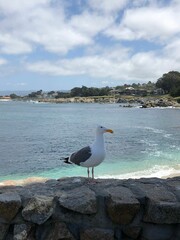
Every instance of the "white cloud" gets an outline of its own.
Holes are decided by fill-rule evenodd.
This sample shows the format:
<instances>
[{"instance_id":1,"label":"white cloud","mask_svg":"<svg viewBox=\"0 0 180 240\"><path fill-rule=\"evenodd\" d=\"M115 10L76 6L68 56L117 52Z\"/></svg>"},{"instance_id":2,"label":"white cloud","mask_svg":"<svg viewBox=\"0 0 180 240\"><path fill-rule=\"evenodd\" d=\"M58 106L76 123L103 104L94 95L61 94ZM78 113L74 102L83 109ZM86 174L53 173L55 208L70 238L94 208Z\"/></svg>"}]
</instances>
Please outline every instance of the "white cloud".
<instances>
[{"instance_id":1,"label":"white cloud","mask_svg":"<svg viewBox=\"0 0 180 240\"><path fill-rule=\"evenodd\" d=\"M121 63L126 59L128 59L129 49L123 48L120 46L113 48L106 49L100 48L99 49L99 54L92 54L88 56L74 58L72 59L65 59L57 61L52 62L48 61L42 61L34 63L30 63L26 65L27 69L30 71L46 74L63 76L84 75L88 75L94 77L107 77L118 78L120 77L116 74L118 71L118 74L121 67L120 63Z\"/></svg>"},{"instance_id":2,"label":"white cloud","mask_svg":"<svg viewBox=\"0 0 180 240\"><path fill-rule=\"evenodd\" d=\"M106 35L114 38L118 40L134 40L138 38L139 38L138 34L130 29L122 26L117 26L115 25L105 31L105 33Z\"/></svg>"},{"instance_id":3,"label":"white cloud","mask_svg":"<svg viewBox=\"0 0 180 240\"><path fill-rule=\"evenodd\" d=\"M161 0L137 0L133 1L127 0L99 0L77 1L76 11L71 9L71 3L64 0L33 0L29 1L19 0L0 0L0 53L11 55L20 54L26 54L25 61L17 61L18 68L23 67L28 71L55 76L62 76L85 75L94 78L106 78L103 82L108 78L109 80L140 81L144 82L149 80L154 81L164 73L170 70L180 68L180 43L179 39L180 29L180 4L178 0L173 0L166 4ZM150 51L150 49L139 52L138 43L142 38L143 42L149 41L149 49L151 42L158 42L159 49ZM47 52L50 52L57 60L49 61ZM131 42L131 48L123 47L123 43L127 44ZM5 59L0 58L0 65L7 63ZM70 52L78 47L82 50L80 55L78 51ZM38 56L36 50L40 47L42 55ZM33 60L34 55L38 59L45 59L40 61ZM31 63L27 61L29 55L31 58ZM71 58L66 58L68 52ZM132 45L134 40L136 40L136 44Z\"/></svg>"},{"instance_id":4,"label":"white cloud","mask_svg":"<svg viewBox=\"0 0 180 240\"><path fill-rule=\"evenodd\" d=\"M89 4L93 9L102 11L106 13L117 12L125 7L125 5L130 1L128 0L89 0Z\"/></svg>"},{"instance_id":5,"label":"white cloud","mask_svg":"<svg viewBox=\"0 0 180 240\"><path fill-rule=\"evenodd\" d=\"M84 8L83 11L78 14L72 14L67 18L66 13L65 4L59 4L59 1L43 0L33 0L28 2L22 0L6 1L0 0L0 13L5 14L0 24L1 33L0 38L0 52L11 54L18 54L29 53L35 50L37 46L41 46L47 51L59 54L64 54L73 49L80 46L87 46L92 45L95 41L95 37L103 32L106 36L114 38L118 40L131 40L144 39L152 41L166 40L170 37L180 32L180 18L177 11L175 11L177 4L175 1L171 6L165 7L160 7L155 4L151 4L157 1L136 0L132 6L141 4L142 5L147 5L143 7L136 7L129 9L125 9L123 18L118 25L116 22L116 16L111 12L115 11L116 13L124 8L124 6L130 1L126 0L119 1L115 0L110 1L106 0L102 1L98 0L89 0L89 4L93 10L90 12L88 8ZM97 10L103 10L101 14Z\"/></svg>"},{"instance_id":6,"label":"white cloud","mask_svg":"<svg viewBox=\"0 0 180 240\"><path fill-rule=\"evenodd\" d=\"M13 35L7 34L1 34L0 32L0 43L1 49L0 47L0 52L8 54L15 54L28 53L32 51L32 46L27 43L23 41L22 40L12 36Z\"/></svg>"},{"instance_id":7,"label":"white cloud","mask_svg":"<svg viewBox=\"0 0 180 240\"><path fill-rule=\"evenodd\" d=\"M7 64L7 60L6 60L2 58L0 58L0 66L6 64Z\"/></svg>"},{"instance_id":8,"label":"white cloud","mask_svg":"<svg viewBox=\"0 0 180 240\"><path fill-rule=\"evenodd\" d=\"M72 17L70 21L70 26L74 28L78 31L87 35L88 36L93 36L99 33L108 27L112 24L114 20L113 17L109 16L106 17L102 15L95 13L91 13L87 11L86 11L81 14L82 15L78 15L72 16Z\"/></svg>"},{"instance_id":9,"label":"white cloud","mask_svg":"<svg viewBox=\"0 0 180 240\"><path fill-rule=\"evenodd\" d=\"M116 24L111 28L106 31L107 35L115 38L121 40L121 39L128 40L144 39L152 41L164 41L175 35L180 32L180 17L178 13L174 7L153 7L147 6L145 7L134 8L126 10L126 11L119 25Z\"/></svg>"},{"instance_id":10,"label":"white cloud","mask_svg":"<svg viewBox=\"0 0 180 240\"><path fill-rule=\"evenodd\" d=\"M46 4L50 2L49 0L33 0L29 1L19 0L9 0L3 1L5 0L0 0L0 12L4 14L10 14L16 12L23 12L27 10L29 10L36 7L40 5L42 5Z\"/></svg>"},{"instance_id":11,"label":"white cloud","mask_svg":"<svg viewBox=\"0 0 180 240\"><path fill-rule=\"evenodd\" d=\"M64 5L57 4L56 6L52 6L52 1L48 0L39 0L26 3L26 1L16 0L11 4L10 0L3 2L5 1L0 0L0 11L5 14L3 19L0 24L1 33L0 42L0 52L7 53L18 54L29 53L36 49L36 46L42 46L47 51L59 54L65 54L72 49L79 46L84 46L91 45L94 41L93 37L113 23L113 18L99 15L96 13L84 11L78 15L72 15L67 20L65 12Z\"/></svg>"},{"instance_id":12,"label":"white cloud","mask_svg":"<svg viewBox=\"0 0 180 240\"><path fill-rule=\"evenodd\" d=\"M39 45L43 46L46 50L50 52L61 53L65 53L77 46L82 45L90 44L92 42L91 38L87 35L81 33L74 28L69 24L65 20L63 9L59 8L52 8L51 5L39 5L39 3L48 3L48 1L39 0L37 3L34 0L32 4L27 4L20 6L21 0L16 1L19 5L15 5L11 6L12 13L7 13L7 15L0 24L1 33L0 42L0 51L6 53L19 54L31 52L33 48ZM4 6L3 10L6 11L7 4L2 5L2 0L0 7ZM12 12L16 10L20 12ZM21 12L22 8L24 10Z\"/></svg>"},{"instance_id":13,"label":"white cloud","mask_svg":"<svg viewBox=\"0 0 180 240\"><path fill-rule=\"evenodd\" d=\"M18 86L26 86L28 84L24 82L19 82L15 84Z\"/></svg>"},{"instance_id":14,"label":"white cloud","mask_svg":"<svg viewBox=\"0 0 180 240\"><path fill-rule=\"evenodd\" d=\"M47 51L57 53L66 53L73 48L79 46L91 44L92 42L91 38L86 34L84 34L79 31L68 22L65 22L65 17L62 9L55 10L53 9L36 9L29 18L35 19L31 21L28 30L24 29L24 37L29 41L31 41L36 44L42 45Z\"/></svg>"},{"instance_id":15,"label":"white cloud","mask_svg":"<svg viewBox=\"0 0 180 240\"><path fill-rule=\"evenodd\" d=\"M107 58L107 60L98 56L89 56L91 57L86 56L88 57L84 57L68 60L64 60L53 62L45 61L29 64L27 65L27 69L31 71L37 72L45 74L56 75L64 76L83 75L87 75L95 77L100 77L111 76L110 72L112 71L112 67L111 63ZM105 69L109 69L108 72L105 72ZM111 65L111 71L109 68Z\"/></svg>"},{"instance_id":16,"label":"white cloud","mask_svg":"<svg viewBox=\"0 0 180 240\"><path fill-rule=\"evenodd\" d=\"M179 39L175 39L165 46L164 51L165 54L167 58L175 59L173 60L179 62L180 62L180 39L178 38Z\"/></svg>"},{"instance_id":17,"label":"white cloud","mask_svg":"<svg viewBox=\"0 0 180 240\"><path fill-rule=\"evenodd\" d=\"M155 52L157 51L140 52L132 54L131 49L125 48L121 46L117 46L111 47L107 49L100 48L97 54L93 53L93 54L82 57L78 57L71 59L65 59L52 62L48 61L43 61L32 63L27 63L26 68L30 71L35 72L43 74L48 74L54 76L72 76L76 75L87 76L97 79L98 78L105 78L110 80L108 81L116 80L114 81L131 82L137 81L139 82L156 81L163 73L172 70L176 70L180 69L179 53L180 49L180 43L177 39L177 41L164 47L161 51ZM179 49L179 51L175 50Z\"/></svg>"}]
</instances>

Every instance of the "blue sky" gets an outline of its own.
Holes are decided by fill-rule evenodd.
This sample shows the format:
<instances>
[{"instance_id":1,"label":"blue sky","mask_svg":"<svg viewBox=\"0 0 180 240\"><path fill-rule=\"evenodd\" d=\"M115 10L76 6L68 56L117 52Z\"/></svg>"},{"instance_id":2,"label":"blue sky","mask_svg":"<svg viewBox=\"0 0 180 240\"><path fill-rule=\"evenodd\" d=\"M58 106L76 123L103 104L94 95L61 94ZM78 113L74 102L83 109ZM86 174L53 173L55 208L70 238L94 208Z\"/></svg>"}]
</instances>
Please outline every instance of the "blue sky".
<instances>
[{"instance_id":1,"label":"blue sky","mask_svg":"<svg viewBox=\"0 0 180 240\"><path fill-rule=\"evenodd\" d=\"M0 0L0 90L67 90L77 86L92 86L96 87L111 86L115 86L127 83L142 83L150 81L154 82L166 72L173 70L180 71L180 0L67 0L34 0L29 1L21 0Z\"/></svg>"}]
</instances>

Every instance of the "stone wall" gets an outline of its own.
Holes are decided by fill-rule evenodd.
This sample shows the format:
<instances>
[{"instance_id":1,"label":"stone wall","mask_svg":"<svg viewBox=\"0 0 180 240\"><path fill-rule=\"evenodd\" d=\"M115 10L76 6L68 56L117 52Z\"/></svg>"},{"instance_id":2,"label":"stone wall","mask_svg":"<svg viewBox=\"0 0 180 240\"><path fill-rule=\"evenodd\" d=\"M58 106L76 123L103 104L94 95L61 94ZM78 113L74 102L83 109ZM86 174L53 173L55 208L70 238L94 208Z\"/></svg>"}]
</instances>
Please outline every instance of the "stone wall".
<instances>
[{"instance_id":1,"label":"stone wall","mask_svg":"<svg viewBox=\"0 0 180 240\"><path fill-rule=\"evenodd\" d=\"M90 181L86 178L75 177L56 180L48 180L42 183L31 183L24 186L8 186L0 187L0 240L58 240L62 239L67 240L79 239L82 240L111 240L115 239L124 240L132 239L153 240L180 240L180 177L173 178L165 180L155 178L134 180L117 180L113 179L103 180L98 179L96 183Z\"/></svg>"}]
</instances>

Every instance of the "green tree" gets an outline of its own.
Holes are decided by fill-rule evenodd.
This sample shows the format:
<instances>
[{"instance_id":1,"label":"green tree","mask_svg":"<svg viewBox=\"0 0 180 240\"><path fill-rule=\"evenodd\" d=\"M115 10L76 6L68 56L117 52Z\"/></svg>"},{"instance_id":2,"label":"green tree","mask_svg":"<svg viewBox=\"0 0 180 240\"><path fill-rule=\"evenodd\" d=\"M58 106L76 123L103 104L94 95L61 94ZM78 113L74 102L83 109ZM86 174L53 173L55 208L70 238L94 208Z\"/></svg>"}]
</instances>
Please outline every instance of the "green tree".
<instances>
[{"instance_id":1,"label":"green tree","mask_svg":"<svg viewBox=\"0 0 180 240\"><path fill-rule=\"evenodd\" d=\"M55 91L51 91L46 94L51 95L55 93Z\"/></svg>"},{"instance_id":2,"label":"green tree","mask_svg":"<svg viewBox=\"0 0 180 240\"><path fill-rule=\"evenodd\" d=\"M83 98L84 97L85 97L89 96L88 89L86 86L82 86L81 90Z\"/></svg>"},{"instance_id":3,"label":"green tree","mask_svg":"<svg viewBox=\"0 0 180 240\"><path fill-rule=\"evenodd\" d=\"M172 97L176 97L180 96L180 86L172 88L170 94Z\"/></svg>"},{"instance_id":4,"label":"green tree","mask_svg":"<svg viewBox=\"0 0 180 240\"><path fill-rule=\"evenodd\" d=\"M82 88L76 87L72 89L71 88L70 94L72 97L79 96L83 97L94 96L99 96L108 95L110 90L112 89L108 87L100 88L91 87L89 88L85 86L80 87Z\"/></svg>"},{"instance_id":5,"label":"green tree","mask_svg":"<svg viewBox=\"0 0 180 240\"><path fill-rule=\"evenodd\" d=\"M21 98L19 96L13 93L11 95L10 93L10 98L12 99Z\"/></svg>"},{"instance_id":6,"label":"green tree","mask_svg":"<svg viewBox=\"0 0 180 240\"><path fill-rule=\"evenodd\" d=\"M66 92L62 92L58 91L57 94L57 96L55 96L56 99L61 98L66 98L70 97L70 93Z\"/></svg>"},{"instance_id":7,"label":"green tree","mask_svg":"<svg viewBox=\"0 0 180 240\"><path fill-rule=\"evenodd\" d=\"M99 95L102 96L108 95L111 89L107 86L105 87L100 89Z\"/></svg>"},{"instance_id":8,"label":"green tree","mask_svg":"<svg viewBox=\"0 0 180 240\"><path fill-rule=\"evenodd\" d=\"M180 88L180 73L176 71L171 71L165 74L163 74L163 76L157 80L156 85L156 87L161 88L167 93L169 93L173 96L174 95L180 94L178 93L178 89Z\"/></svg>"},{"instance_id":9,"label":"green tree","mask_svg":"<svg viewBox=\"0 0 180 240\"><path fill-rule=\"evenodd\" d=\"M35 98L41 95L42 95L43 91L42 90L38 90L40 91L32 92L29 94L28 95L29 98Z\"/></svg>"},{"instance_id":10,"label":"green tree","mask_svg":"<svg viewBox=\"0 0 180 240\"><path fill-rule=\"evenodd\" d=\"M80 96L82 96L82 89L78 87L74 87L76 88L71 89L70 93L71 97Z\"/></svg>"}]
</instances>

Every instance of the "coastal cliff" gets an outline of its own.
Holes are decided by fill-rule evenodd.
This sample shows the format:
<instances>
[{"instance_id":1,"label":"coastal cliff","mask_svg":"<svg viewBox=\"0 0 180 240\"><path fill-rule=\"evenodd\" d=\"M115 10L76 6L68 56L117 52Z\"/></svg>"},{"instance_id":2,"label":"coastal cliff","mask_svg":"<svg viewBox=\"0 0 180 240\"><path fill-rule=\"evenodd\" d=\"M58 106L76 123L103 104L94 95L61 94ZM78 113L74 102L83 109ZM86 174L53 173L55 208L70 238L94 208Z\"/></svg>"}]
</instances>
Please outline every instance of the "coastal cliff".
<instances>
[{"instance_id":1,"label":"coastal cliff","mask_svg":"<svg viewBox=\"0 0 180 240\"><path fill-rule=\"evenodd\" d=\"M86 240L114 240L112 239L123 240L139 239L146 240L180 240L180 177L165 179L154 178L133 180L134 179L125 180L109 179L105 180L99 179L94 183L86 178L77 177L75 178L67 178L56 180L51 179L44 182L35 182L27 184L23 186L0 186L0 240L57 240L62 239L71 240L75 239Z\"/></svg>"}]
</instances>

